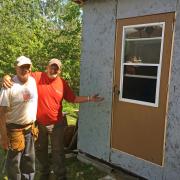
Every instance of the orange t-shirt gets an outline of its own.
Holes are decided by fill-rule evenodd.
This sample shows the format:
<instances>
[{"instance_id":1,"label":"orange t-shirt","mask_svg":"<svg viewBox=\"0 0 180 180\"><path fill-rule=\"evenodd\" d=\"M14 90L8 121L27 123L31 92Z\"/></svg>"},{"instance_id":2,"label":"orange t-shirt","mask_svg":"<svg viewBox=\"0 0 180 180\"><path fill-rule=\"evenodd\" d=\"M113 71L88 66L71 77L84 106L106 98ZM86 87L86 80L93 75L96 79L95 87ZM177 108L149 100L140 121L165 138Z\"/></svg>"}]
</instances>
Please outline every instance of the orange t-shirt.
<instances>
[{"instance_id":1,"label":"orange t-shirt","mask_svg":"<svg viewBox=\"0 0 180 180\"><path fill-rule=\"evenodd\" d=\"M54 79L50 79L45 72L34 72L30 75L32 75L36 81L38 93L38 103L37 118L37 122L43 125L47 125L54 124L62 120L62 100L64 99L68 101L69 102L74 102L75 96L72 90L63 78L58 77Z\"/></svg>"}]
</instances>

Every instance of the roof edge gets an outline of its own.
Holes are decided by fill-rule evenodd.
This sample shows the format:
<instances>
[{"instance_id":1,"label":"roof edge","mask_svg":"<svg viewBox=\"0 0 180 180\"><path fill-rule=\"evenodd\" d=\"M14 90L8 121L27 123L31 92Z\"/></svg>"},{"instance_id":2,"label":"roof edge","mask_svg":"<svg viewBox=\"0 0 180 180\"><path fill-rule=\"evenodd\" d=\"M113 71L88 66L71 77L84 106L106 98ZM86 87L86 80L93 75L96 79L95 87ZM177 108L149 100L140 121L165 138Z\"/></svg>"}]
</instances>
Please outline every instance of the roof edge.
<instances>
[{"instance_id":1,"label":"roof edge","mask_svg":"<svg viewBox=\"0 0 180 180\"><path fill-rule=\"evenodd\" d=\"M88 1L86 0L71 0L74 2L80 5L83 5L85 1Z\"/></svg>"}]
</instances>

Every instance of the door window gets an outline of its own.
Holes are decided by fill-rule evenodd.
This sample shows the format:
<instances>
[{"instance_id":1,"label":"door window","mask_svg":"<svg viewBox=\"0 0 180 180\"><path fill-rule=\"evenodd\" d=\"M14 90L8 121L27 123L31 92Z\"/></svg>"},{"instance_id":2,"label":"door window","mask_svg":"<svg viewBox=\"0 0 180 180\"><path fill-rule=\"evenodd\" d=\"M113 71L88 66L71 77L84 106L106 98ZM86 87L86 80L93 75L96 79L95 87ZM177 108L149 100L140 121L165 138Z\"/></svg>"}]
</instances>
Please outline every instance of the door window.
<instances>
[{"instance_id":1,"label":"door window","mask_svg":"<svg viewBox=\"0 0 180 180\"><path fill-rule=\"evenodd\" d=\"M164 33L164 21L159 23L141 24L137 25L123 26L122 50L121 59L120 91L119 100L134 103L146 105L153 106L157 107L159 99L159 86L160 82L162 54Z\"/></svg>"}]
</instances>

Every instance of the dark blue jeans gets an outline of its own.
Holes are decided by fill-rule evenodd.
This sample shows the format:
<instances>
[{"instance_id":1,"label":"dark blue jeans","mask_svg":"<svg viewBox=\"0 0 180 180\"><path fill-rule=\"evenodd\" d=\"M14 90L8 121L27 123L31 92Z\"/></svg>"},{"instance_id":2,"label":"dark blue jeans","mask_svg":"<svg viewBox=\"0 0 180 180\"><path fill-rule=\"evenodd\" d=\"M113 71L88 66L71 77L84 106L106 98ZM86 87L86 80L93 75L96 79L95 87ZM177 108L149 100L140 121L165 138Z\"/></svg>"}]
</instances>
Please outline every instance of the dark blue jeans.
<instances>
[{"instance_id":1,"label":"dark blue jeans","mask_svg":"<svg viewBox=\"0 0 180 180\"><path fill-rule=\"evenodd\" d=\"M17 151L9 150L8 153L6 167L7 172L8 176L8 180L32 180L34 179L35 171L35 155L34 144L34 140L32 135L30 131L29 133L25 135L25 148L24 150L19 152Z\"/></svg>"},{"instance_id":2,"label":"dark blue jeans","mask_svg":"<svg viewBox=\"0 0 180 180\"><path fill-rule=\"evenodd\" d=\"M35 146L36 152L36 156L38 160L40 163L40 170L41 176L43 180L47 179L50 173L53 173L57 179L64 179L66 176L65 160L64 149L64 140L63 142L64 136L64 126L61 124L52 125L49 129L45 126L38 124L39 132L38 140L36 141ZM51 158L49 158L48 149L49 144L51 147ZM50 139L50 143L49 141Z\"/></svg>"}]
</instances>

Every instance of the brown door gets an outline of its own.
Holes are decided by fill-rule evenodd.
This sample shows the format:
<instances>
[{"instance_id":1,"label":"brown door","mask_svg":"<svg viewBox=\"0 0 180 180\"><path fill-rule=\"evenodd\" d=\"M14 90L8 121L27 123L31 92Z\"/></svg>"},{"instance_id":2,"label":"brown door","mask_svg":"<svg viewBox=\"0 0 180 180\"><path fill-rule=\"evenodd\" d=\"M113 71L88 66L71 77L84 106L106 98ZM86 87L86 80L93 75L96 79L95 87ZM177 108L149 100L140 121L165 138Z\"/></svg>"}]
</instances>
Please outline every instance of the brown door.
<instances>
[{"instance_id":1,"label":"brown door","mask_svg":"<svg viewBox=\"0 0 180 180\"><path fill-rule=\"evenodd\" d=\"M117 20L116 42L114 84L113 108L113 112L111 136L111 148L119 151L124 152L157 164L162 165L163 161L165 138L167 103L168 89L170 66L172 44L173 32L174 13L168 13L164 14L161 14L139 17Z\"/></svg>"}]
</instances>

